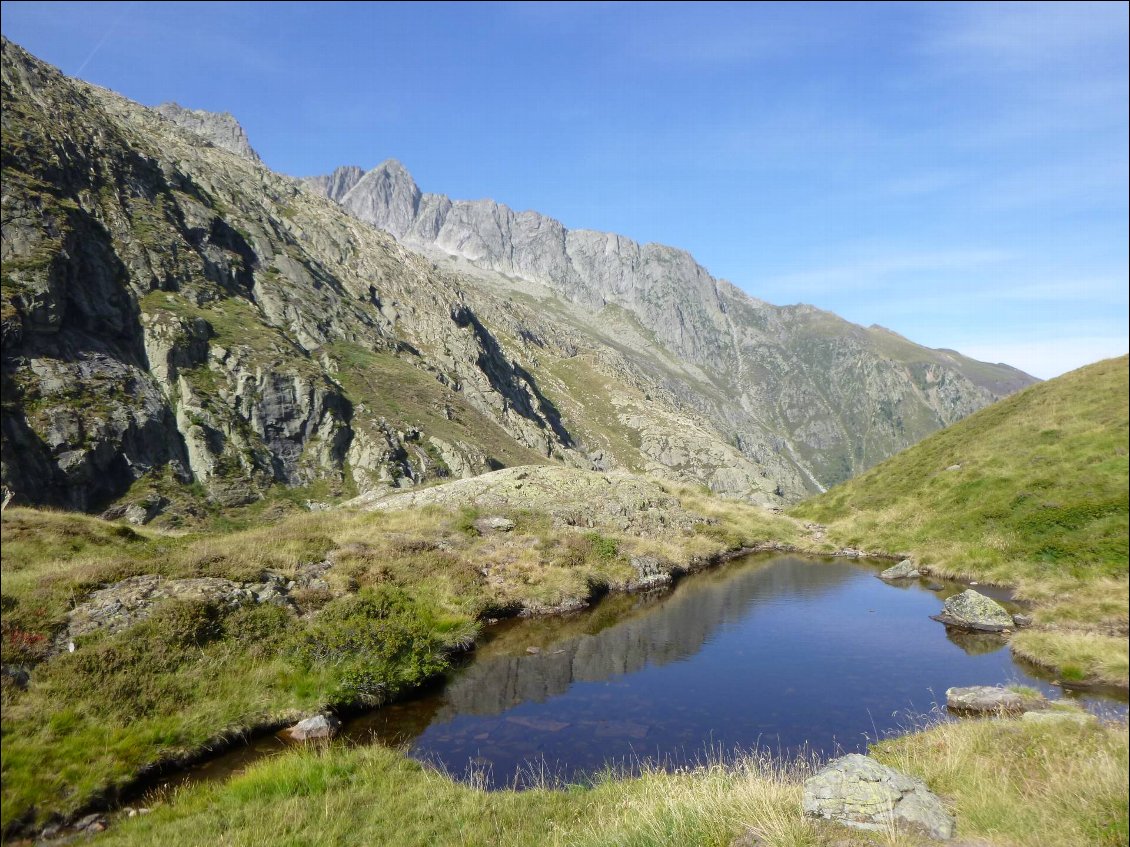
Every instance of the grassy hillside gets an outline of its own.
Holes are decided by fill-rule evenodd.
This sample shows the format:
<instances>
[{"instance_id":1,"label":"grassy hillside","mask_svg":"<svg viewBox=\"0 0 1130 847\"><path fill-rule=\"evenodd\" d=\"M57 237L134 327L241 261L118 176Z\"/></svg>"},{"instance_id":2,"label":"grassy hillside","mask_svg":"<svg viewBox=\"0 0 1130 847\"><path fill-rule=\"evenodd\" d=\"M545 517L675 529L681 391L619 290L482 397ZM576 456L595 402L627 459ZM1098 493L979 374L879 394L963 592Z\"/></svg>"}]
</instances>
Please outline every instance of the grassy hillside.
<instances>
[{"instance_id":1,"label":"grassy hillside","mask_svg":"<svg viewBox=\"0 0 1130 847\"><path fill-rule=\"evenodd\" d=\"M938 433L857 478L795 508L794 515L828 525L828 536L838 543L910 554L939 573L1017 586L1020 595L1037 602L1037 627L1017 636L1014 646L1022 655L1039 654L1041 660L1058 667L1065 678L1087 674L1126 684L1128 515L1128 359L1123 357L1094 364L1007 398Z\"/></svg>"}]
</instances>

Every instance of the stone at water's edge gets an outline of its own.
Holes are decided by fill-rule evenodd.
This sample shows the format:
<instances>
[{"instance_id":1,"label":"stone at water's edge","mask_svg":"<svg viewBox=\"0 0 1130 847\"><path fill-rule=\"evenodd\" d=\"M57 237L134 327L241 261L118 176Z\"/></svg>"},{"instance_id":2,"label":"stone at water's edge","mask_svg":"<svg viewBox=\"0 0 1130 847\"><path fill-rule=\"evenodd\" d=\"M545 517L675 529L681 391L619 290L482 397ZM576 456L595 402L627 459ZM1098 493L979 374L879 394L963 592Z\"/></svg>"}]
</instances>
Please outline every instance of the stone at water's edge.
<instances>
[{"instance_id":1,"label":"stone at water's edge","mask_svg":"<svg viewBox=\"0 0 1130 847\"><path fill-rule=\"evenodd\" d=\"M932 618L949 626L980 631L998 631L1011 630L1015 625L1010 613L995 601L972 589L967 590L944 600L944 610Z\"/></svg>"},{"instance_id":2,"label":"stone at water's edge","mask_svg":"<svg viewBox=\"0 0 1130 847\"><path fill-rule=\"evenodd\" d=\"M939 798L931 792L923 782L881 764L870 757L858 754L851 754L832 761L805 782L802 804L803 813L808 817L829 819L859 829L884 830L893 824L916 830L936 839L946 840L954 837L955 820L945 809Z\"/></svg>"},{"instance_id":3,"label":"stone at water's edge","mask_svg":"<svg viewBox=\"0 0 1130 847\"><path fill-rule=\"evenodd\" d=\"M1026 698L1015 692L1002 687L990 686L951 687L946 691L947 707L956 712L971 714L994 714L1017 713L1034 708L1043 708L1047 701L1041 696Z\"/></svg>"},{"instance_id":4,"label":"stone at water's edge","mask_svg":"<svg viewBox=\"0 0 1130 847\"><path fill-rule=\"evenodd\" d=\"M335 736L341 727L341 722L332 716L318 714L305 719L278 734L291 741L300 742L329 739Z\"/></svg>"},{"instance_id":5,"label":"stone at water's edge","mask_svg":"<svg viewBox=\"0 0 1130 847\"><path fill-rule=\"evenodd\" d=\"M918 577L921 573L910 559L904 559L896 565L886 569L879 574L880 578L887 580L914 578Z\"/></svg>"}]
</instances>

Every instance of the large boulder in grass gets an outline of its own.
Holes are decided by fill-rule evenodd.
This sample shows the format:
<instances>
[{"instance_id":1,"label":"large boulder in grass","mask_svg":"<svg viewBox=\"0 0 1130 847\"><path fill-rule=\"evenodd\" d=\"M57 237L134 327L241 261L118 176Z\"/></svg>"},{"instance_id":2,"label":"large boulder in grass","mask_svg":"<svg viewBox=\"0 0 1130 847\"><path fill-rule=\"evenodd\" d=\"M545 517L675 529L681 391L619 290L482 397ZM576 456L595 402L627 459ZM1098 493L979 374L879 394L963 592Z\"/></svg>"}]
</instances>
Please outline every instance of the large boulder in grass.
<instances>
[{"instance_id":1,"label":"large boulder in grass","mask_svg":"<svg viewBox=\"0 0 1130 847\"><path fill-rule=\"evenodd\" d=\"M886 831L893 827L909 829L936 839L945 840L953 838L956 820L946 810L938 797L929 791L924 782L883 765L868 756L851 754L832 761L805 782L802 803L803 813L809 817L826 819L860 829Z\"/></svg>"},{"instance_id":2,"label":"large boulder in grass","mask_svg":"<svg viewBox=\"0 0 1130 847\"><path fill-rule=\"evenodd\" d=\"M948 626L977 631L993 631L997 632L1014 629L1015 625L1009 612L994 600L971 589L945 599L943 611L931 618Z\"/></svg>"},{"instance_id":3,"label":"large boulder in grass","mask_svg":"<svg viewBox=\"0 0 1130 847\"><path fill-rule=\"evenodd\" d=\"M879 574L880 578L887 580L892 580L913 578L917 578L920 574L919 570L910 559L904 559L896 565L886 569Z\"/></svg>"},{"instance_id":4,"label":"large boulder in grass","mask_svg":"<svg viewBox=\"0 0 1130 847\"><path fill-rule=\"evenodd\" d=\"M341 722L332 716L318 714L305 719L278 734L286 739L295 742L302 742L318 740L327 740L335 737L341 726Z\"/></svg>"}]
</instances>

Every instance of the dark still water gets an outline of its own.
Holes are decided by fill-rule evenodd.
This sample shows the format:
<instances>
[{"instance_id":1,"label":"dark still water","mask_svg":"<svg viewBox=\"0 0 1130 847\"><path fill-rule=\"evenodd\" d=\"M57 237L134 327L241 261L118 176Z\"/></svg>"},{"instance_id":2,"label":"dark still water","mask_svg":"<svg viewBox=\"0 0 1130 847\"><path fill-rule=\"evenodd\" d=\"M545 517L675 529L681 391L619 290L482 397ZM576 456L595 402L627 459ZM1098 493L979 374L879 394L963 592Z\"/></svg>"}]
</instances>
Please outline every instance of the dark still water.
<instances>
[{"instance_id":1,"label":"dark still water","mask_svg":"<svg viewBox=\"0 0 1130 847\"><path fill-rule=\"evenodd\" d=\"M964 585L933 593L916 580L892 586L876 578L878 567L777 556L746 560L682 580L673 591L659 596L610 596L589 612L566 619L512 622L493 628L471 662L432 694L382 709L349 724L346 735L354 740L407 745L411 755L496 788L524 784L531 770L572 782L611 763L622 767L643 758L672 765L758 747L784 753L811 751L825 755L864 750L868 739L908 726L910 717L935 710L950 685L1023 683L1055 697L1063 694L1014 661L1001 636L950 634L929 616L940 611L942 599Z\"/></svg>"}]
</instances>

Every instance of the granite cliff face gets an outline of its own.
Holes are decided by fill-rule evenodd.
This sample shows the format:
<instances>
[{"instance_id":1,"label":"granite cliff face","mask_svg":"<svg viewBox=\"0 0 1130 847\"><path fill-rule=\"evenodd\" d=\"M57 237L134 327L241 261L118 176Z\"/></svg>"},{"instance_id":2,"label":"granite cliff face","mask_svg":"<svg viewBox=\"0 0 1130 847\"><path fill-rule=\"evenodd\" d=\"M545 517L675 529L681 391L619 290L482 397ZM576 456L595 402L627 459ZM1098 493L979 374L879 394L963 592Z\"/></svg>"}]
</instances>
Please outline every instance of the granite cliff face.
<instances>
[{"instance_id":1,"label":"granite cliff face","mask_svg":"<svg viewBox=\"0 0 1130 847\"><path fill-rule=\"evenodd\" d=\"M750 297L725 281L714 279L684 251L656 244L641 245L614 234L566 229L560 222L531 211L517 212L490 200L454 201L442 195L422 193L400 163L389 161L362 175L359 168L340 168L331 176L306 181L308 187L336 201L349 212L450 267L481 269L482 284L521 292L560 319L587 332L604 332L652 378L675 394L759 466L774 467L773 453L797 465L809 490L846 479L938 429L1034 381L1014 368L972 361L952 351L926 349L878 326L866 329L809 306L777 307ZM679 465L679 450L653 446L643 451L662 465ZM633 414L619 408L620 424L634 430ZM796 487L783 486L784 496L795 497Z\"/></svg>"},{"instance_id":2,"label":"granite cliff face","mask_svg":"<svg viewBox=\"0 0 1130 847\"><path fill-rule=\"evenodd\" d=\"M168 102L155 107L154 111L176 124L218 147L258 162L262 161L251 146L244 129L230 113L215 113L202 110L187 109L174 102Z\"/></svg>"},{"instance_id":3,"label":"granite cliff face","mask_svg":"<svg viewBox=\"0 0 1130 847\"><path fill-rule=\"evenodd\" d=\"M538 215L422 194L403 168L390 163L367 174L354 168L302 183L265 169L234 119L167 106L154 110L64 76L5 40L3 47L3 483L19 502L95 510L115 502L151 504L175 491L222 504L253 500L276 484L314 487L321 497L376 492L518 464L556 462L575 467L647 471L762 502L788 502L855 471L989 401L1024 376L851 325L808 307L777 309L712 279L683 252L595 233L573 233Z\"/></svg>"}]
</instances>

